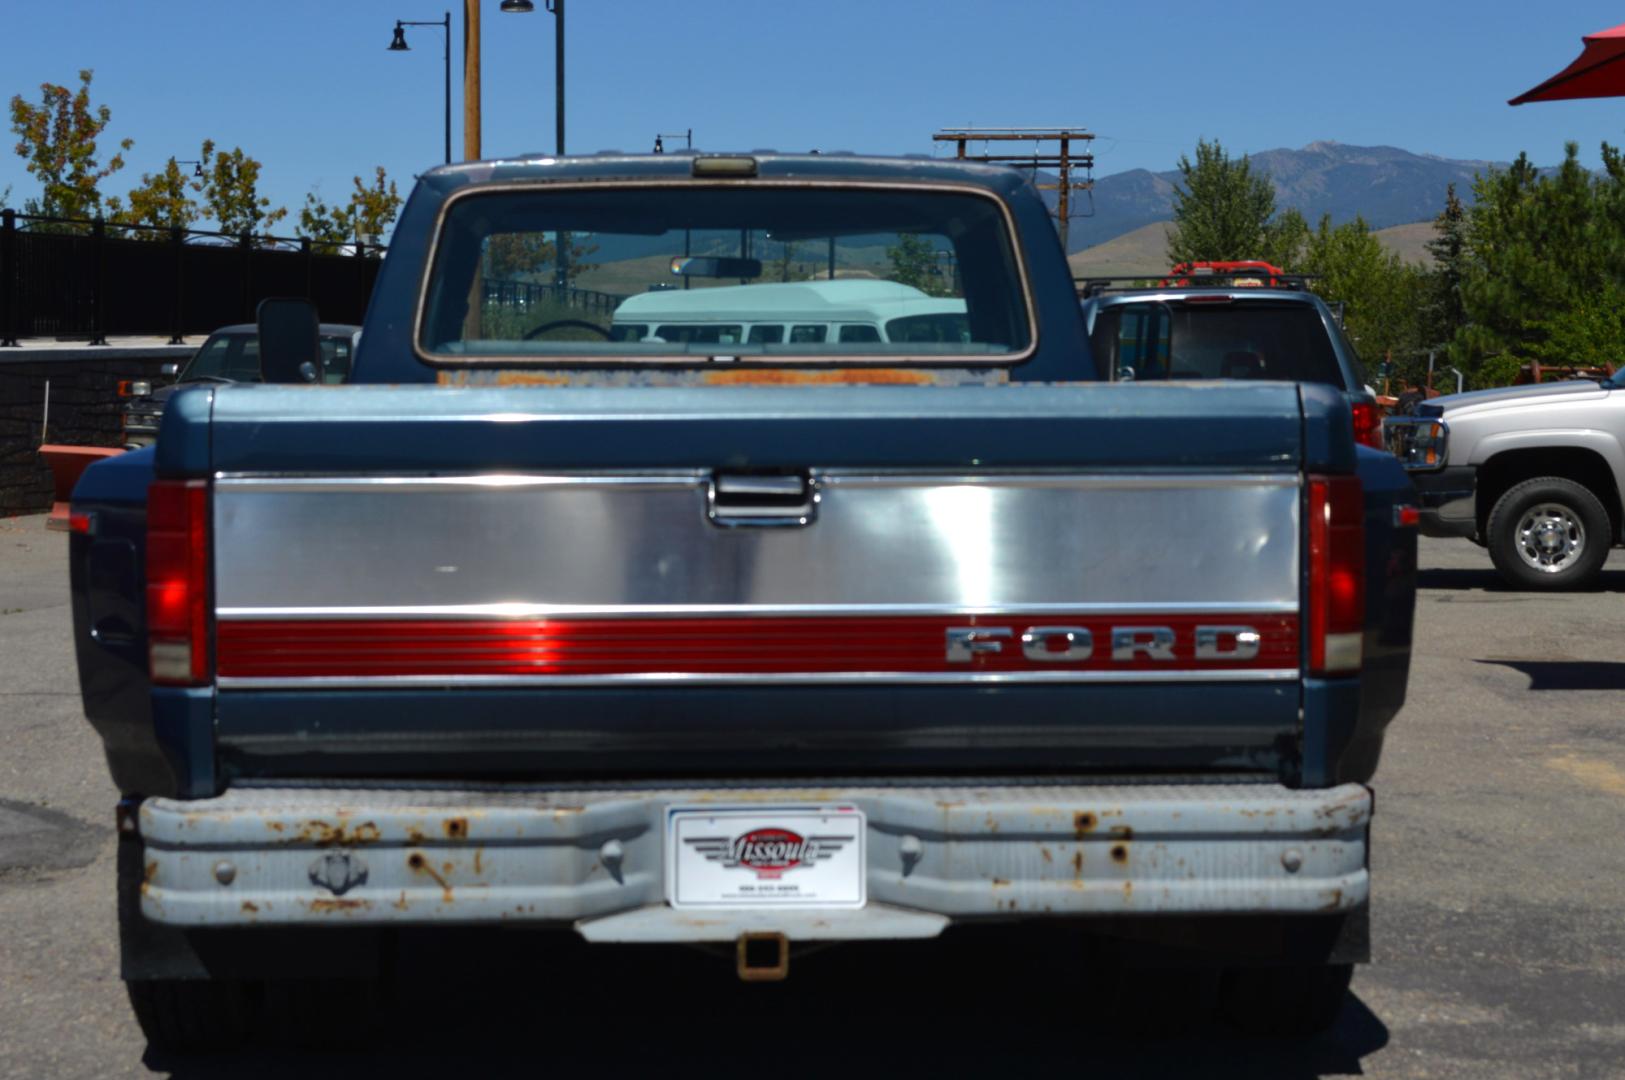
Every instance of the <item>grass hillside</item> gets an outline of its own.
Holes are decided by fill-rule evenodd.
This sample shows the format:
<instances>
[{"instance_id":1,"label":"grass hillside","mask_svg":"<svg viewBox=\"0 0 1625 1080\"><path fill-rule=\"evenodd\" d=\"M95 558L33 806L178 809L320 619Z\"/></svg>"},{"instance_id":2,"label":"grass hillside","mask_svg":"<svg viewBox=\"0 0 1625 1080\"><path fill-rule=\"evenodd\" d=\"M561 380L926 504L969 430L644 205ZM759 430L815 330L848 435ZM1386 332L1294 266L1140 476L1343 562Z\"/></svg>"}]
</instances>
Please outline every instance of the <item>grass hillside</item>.
<instances>
[{"instance_id":1,"label":"grass hillside","mask_svg":"<svg viewBox=\"0 0 1625 1080\"><path fill-rule=\"evenodd\" d=\"M1074 277L1104 277L1160 274L1168 269L1167 244L1172 222L1160 221L1140 227L1106 242L1073 254L1068 260ZM1426 264L1430 258L1425 245L1434 235L1432 221L1423 221L1376 230L1374 234L1386 250L1397 254L1407 263Z\"/></svg>"},{"instance_id":2,"label":"grass hillside","mask_svg":"<svg viewBox=\"0 0 1625 1080\"><path fill-rule=\"evenodd\" d=\"M1431 256L1426 247L1427 243L1436 237L1432 220L1394 226L1376 231L1375 235L1388 251L1399 255L1402 260L1408 263L1426 265L1431 262Z\"/></svg>"},{"instance_id":3,"label":"grass hillside","mask_svg":"<svg viewBox=\"0 0 1625 1080\"><path fill-rule=\"evenodd\" d=\"M1169 265L1166 253L1171 222L1161 221L1145 225L1106 242L1073 254L1068 261L1074 277L1107 277L1166 272Z\"/></svg>"}]
</instances>

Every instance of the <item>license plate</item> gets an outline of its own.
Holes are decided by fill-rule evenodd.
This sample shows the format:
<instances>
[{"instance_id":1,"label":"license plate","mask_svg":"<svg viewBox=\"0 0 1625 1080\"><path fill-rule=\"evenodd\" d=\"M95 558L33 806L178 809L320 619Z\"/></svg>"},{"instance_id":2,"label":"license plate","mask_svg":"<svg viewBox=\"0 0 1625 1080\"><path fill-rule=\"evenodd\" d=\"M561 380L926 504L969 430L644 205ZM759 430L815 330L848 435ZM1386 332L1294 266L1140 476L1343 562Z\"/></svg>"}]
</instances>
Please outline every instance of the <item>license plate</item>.
<instances>
[{"instance_id":1,"label":"license plate","mask_svg":"<svg viewBox=\"0 0 1625 1080\"><path fill-rule=\"evenodd\" d=\"M865 816L856 807L708 807L669 809L666 844L667 898L673 907L783 907L856 908L865 905Z\"/></svg>"}]
</instances>

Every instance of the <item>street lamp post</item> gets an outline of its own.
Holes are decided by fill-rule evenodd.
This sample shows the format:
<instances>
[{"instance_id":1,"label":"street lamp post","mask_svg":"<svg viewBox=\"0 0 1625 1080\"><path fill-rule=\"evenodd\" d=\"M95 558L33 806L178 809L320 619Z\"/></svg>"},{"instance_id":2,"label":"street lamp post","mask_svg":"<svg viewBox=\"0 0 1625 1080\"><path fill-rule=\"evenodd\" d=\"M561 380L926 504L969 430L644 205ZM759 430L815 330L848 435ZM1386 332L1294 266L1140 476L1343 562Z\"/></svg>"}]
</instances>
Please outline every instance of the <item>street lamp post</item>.
<instances>
[{"instance_id":1,"label":"street lamp post","mask_svg":"<svg viewBox=\"0 0 1625 1080\"><path fill-rule=\"evenodd\" d=\"M686 149L692 150L692 129L688 129L683 133L657 133L652 153L660 154L665 153L663 138L670 138L685 137Z\"/></svg>"},{"instance_id":2,"label":"street lamp post","mask_svg":"<svg viewBox=\"0 0 1625 1080\"><path fill-rule=\"evenodd\" d=\"M443 56L444 64L444 161L449 164L452 160L451 151L451 109L450 86L451 80L450 49L450 18L448 10L441 21L396 21L392 43L387 47L389 51L409 51L410 47L406 41L404 29L410 26L436 27L442 29L445 35Z\"/></svg>"},{"instance_id":3,"label":"street lamp post","mask_svg":"<svg viewBox=\"0 0 1625 1080\"><path fill-rule=\"evenodd\" d=\"M565 152L565 29L564 7L565 0L548 0L548 10L555 15L556 29L555 55L556 71L556 153L562 156Z\"/></svg>"},{"instance_id":4,"label":"street lamp post","mask_svg":"<svg viewBox=\"0 0 1625 1080\"><path fill-rule=\"evenodd\" d=\"M555 82L556 102L555 113L556 135L556 153L562 157L565 153L565 0L544 0L546 10L555 16ZM556 251L555 288L562 302L569 278L569 241L567 233L559 230L556 234ZM533 0L502 0L500 10L507 13L525 14L535 11Z\"/></svg>"},{"instance_id":5,"label":"street lamp post","mask_svg":"<svg viewBox=\"0 0 1625 1080\"><path fill-rule=\"evenodd\" d=\"M565 152L565 35L564 0L544 0L546 10L555 16L556 32L555 45L556 107L555 111L556 131L556 153L562 156ZM500 10L507 13L525 14L535 11L533 0L502 0Z\"/></svg>"},{"instance_id":6,"label":"street lamp post","mask_svg":"<svg viewBox=\"0 0 1625 1080\"><path fill-rule=\"evenodd\" d=\"M184 160L180 159L176 159L176 165L185 165L190 164L194 166L193 176L197 178L204 178L203 165L202 160L188 159Z\"/></svg>"}]
</instances>

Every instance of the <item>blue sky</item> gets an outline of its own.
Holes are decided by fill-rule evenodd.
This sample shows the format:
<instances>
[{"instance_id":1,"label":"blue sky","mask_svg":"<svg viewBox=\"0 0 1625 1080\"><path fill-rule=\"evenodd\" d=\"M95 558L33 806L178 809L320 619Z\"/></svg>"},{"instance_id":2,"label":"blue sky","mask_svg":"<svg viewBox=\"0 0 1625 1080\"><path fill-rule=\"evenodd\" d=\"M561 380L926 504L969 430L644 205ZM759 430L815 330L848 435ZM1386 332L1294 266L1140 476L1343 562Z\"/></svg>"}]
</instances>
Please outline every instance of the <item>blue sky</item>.
<instances>
[{"instance_id":1,"label":"blue sky","mask_svg":"<svg viewBox=\"0 0 1625 1080\"><path fill-rule=\"evenodd\" d=\"M1507 107L1504 101L1565 66L1579 52L1580 35L1625 21L1625 5L1579 0L1543 5L1512 2L1202 2L1123 3L1092 0L818 0L568 0L568 149L649 150L655 134L692 128L702 149L780 148L932 153L930 134L941 126L1077 124L1097 132L1097 176L1139 167L1168 169L1203 136L1240 153L1319 141L1388 145L1455 158L1506 160L1525 149L1540 163L1556 162L1570 138L1595 165L1598 141L1625 142L1625 99ZM108 138L134 138L126 169L103 187L120 195L169 156L193 157L202 138L242 147L265 164L264 192L295 212L309 190L342 199L352 176L381 164L403 182L441 156L441 33L412 30L408 55L385 51L395 19L439 19L446 0L141 0L5 0L0 96L36 98L42 80L71 84L81 66L95 69L94 99L114 110ZM553 148L553 20L538 1L534 15L501 14L495 0L484 0L484 150L487 157ZM7 133L0 178L14 206L36 191ZM460 123L461 0L452 5L454 123Z\"/></svg>"}]
</instances>

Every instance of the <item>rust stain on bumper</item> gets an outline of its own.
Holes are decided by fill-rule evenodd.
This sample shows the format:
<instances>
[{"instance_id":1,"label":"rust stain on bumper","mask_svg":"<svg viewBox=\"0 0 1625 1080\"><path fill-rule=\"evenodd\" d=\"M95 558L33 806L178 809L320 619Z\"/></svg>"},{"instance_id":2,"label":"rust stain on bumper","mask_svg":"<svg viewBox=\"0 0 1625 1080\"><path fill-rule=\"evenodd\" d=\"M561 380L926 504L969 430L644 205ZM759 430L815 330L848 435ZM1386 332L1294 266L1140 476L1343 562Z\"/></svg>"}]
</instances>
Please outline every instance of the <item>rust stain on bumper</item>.
<instances>
[{"instance_id":1,"label":"rust stain on bumper","mask_svg":"<svg viewBox=\"0 0 1625 1080\"><path fill-rule=\"evenodd\" d=\"M300 822L292 834L288 835L280 822L267 822L270 831L281 833L284 842L295 844L310 844L317 847L364 845L380 842L382 835L379 826L374 822L352 823L342 818L334 822L318 819L312 819Z\"/></svg>"},{"instance_id":2,"label":"rust stain on bumper","mask_svg":"<svg viewBox=\"0 0 1625 1080\"><path fill-rule=\"evenodd\" d=\"M408 868L416 872L425 874L435 881L442 890L444 903L454 903L453 888L445 876L431 864L429 860L420 852L413 852L407 859ZM452 863L446 863L445 868L448 874L452 868Z\"/></svg>"},{"instance_id":3,"label":"rust stain on bumper","mask_svg":"<svg viewBox=\"0 0 1625 1080\"><path fill-rule=\"evenodd\" d=\"M369 910L373 904L370 900L355 898L318 898L306 902L307 909L314 914L326 914L333 913L344 914Z\"/></svg>"}]
</instances>

